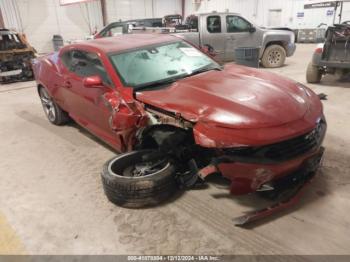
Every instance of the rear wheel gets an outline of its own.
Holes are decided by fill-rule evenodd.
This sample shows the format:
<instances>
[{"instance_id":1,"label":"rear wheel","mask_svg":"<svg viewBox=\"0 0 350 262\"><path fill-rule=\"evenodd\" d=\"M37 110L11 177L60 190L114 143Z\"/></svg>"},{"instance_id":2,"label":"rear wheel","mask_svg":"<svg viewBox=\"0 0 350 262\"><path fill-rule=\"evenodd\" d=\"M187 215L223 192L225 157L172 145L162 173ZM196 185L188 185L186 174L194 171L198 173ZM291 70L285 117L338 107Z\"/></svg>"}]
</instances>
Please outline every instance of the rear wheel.
<instances>
[{"instance_id":1,"label":"rear wheel","mask_svg":"<svg viewBox=\"0 0 350 262\"><path fill-rule=\"evenodd\" d=\"M306 77L307 82L310 83L318 83L320 82L322 77L322 73L317 66L313 65L312 62L310 62L307 68Z\"/></svg>"},{"instance_id":2,"label":"rear wheel","mask_svg":"<svg viewBox=\"0 0 350 262\"><path fill-rule=\"evenodd\" d=\"M62 110L53 100L50 96L45 88L41 87L39 90L39 94L42 105L45 113L49 121L53 124L58 125L62 125L66 123L69 119L67 113Z\"/></svg>"},{"instance_id":3,"label":"rear wheel","mask_svg":"<svg viewBox=\"0 0 350 262\"><path fill-rule=\"evenodd\" d=\"M261 60L262 65L266 68L275 68L283 66L285 62L286 56L286 52L284 48L282 46L278 45L270 45L272 46L268 46L265 50L263 56Z\"/></svg>"},{"instance_id":4,"label":"rear wheel","mask_svg":"<svg viewBox=\"0 0 350 262\"><path fill-rule=\"evenodd\" d=\"M113 203L120 206L130 208L138 208L148 206L153 206L164 201L173 195L178 189L177 183L175 177L175 169L171 162L164 156L159 155L156 150L141 150L134 151L120 155L110 160L104 165L102 173L102 181L105 193L108 199Z\"/></svg>"}]
</instances>

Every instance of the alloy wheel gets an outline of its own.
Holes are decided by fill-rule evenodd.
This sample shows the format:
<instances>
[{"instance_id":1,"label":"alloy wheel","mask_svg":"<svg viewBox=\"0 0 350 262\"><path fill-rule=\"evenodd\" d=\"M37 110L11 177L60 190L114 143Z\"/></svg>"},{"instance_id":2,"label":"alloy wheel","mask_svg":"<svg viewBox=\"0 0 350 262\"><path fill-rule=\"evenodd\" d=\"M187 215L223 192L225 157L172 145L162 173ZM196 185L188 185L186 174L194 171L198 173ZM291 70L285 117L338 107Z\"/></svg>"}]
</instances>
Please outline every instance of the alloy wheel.
<instances>
[{"instance_id":1,"label":"alloy wheel","mask_svg":"<svg viewBox=\"0 0 350 262\"><path fill-rule=\"evenodd\" d=\"M47 92L47 91L42 88L40 91L40 97L43 108L45 113L49 120L49 121L54 122L56 118L56 113L54 105L54 103L51 98Z\"/></svg>"}]
</instances>

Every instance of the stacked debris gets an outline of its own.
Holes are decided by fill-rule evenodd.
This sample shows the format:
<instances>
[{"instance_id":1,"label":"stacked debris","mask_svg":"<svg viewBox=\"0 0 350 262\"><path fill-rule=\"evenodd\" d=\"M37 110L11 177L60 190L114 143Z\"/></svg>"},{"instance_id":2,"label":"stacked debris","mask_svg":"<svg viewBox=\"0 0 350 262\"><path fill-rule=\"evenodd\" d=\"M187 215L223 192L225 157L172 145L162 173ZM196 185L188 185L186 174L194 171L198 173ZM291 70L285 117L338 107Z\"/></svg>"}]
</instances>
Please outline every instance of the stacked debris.
<instances>
[{"instance_id":1,"label":"stacked debris","mask_svg":"<svg viewBox=\"0 0 350 262\"><path fill-rule=\"evenodd\" d=\"M9 83L19 81L27 81L33 79L33 72L31 66L31 59L36 58L36 52L34 48L30 46L23 35L19 33L5 29L0 29L0 83Z\"/></svg>"}]
</instances>

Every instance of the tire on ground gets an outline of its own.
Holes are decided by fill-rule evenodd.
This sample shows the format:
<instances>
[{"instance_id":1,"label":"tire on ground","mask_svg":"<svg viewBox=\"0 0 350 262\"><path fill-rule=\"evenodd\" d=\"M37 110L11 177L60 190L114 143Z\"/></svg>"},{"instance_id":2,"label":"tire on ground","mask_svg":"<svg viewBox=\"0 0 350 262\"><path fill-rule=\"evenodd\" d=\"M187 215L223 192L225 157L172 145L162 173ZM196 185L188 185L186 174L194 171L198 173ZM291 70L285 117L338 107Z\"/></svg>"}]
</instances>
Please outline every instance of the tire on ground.
<instances>
[{"instance_id":1,"label":"tire on ground","mask_svg":"<svg viewBox=\"0 0 350 262\"><path fill-rule=\"evenodd\" d=\"M39 87L38 91L39 93L40 99L42 96L44 92L48 98L49 97L52 102L52 106L53 106L55 112L55 116L54 119L50 119L47 115L48 120L53 124L56 125L63 125L67 123L70 119L67 113L61 109L59 105L51 98L47 90L43 87Z\"/></svg>"},{"instance_id":2,"label":"tire on ground","mask_svg":"<svg viewBox=\"0 0 350 262\"><path fill-rule=\"evenodd\" d=\"M318 83L320 82L322 77L322 73L317 66L313 65L311 61L308 65L306 75L306 79L308 83Z\"/></svg>"},{"instance_id":3,"label":"tire on ground","mask_svg":"<svg viewBox=\"0 0 350 262\"><path fill-rule=\"evenodd\" d=\"M284 48L280 45L269 45L265 50L263 56L261 60L261 64L266 68L275 68L283 66L285 62L286 56L286 52Z\"/></svg>"},{"instance_id":4,"label":"tire on ground","mask_svg":"<svg viewBox=\"0 0 350 262\"><path fill-rule=\"evenodd\" d=\"M138 208L157 205L173 196L178 189L178 186L175 177L175 167L169 162L161 170L149 175L138 177L126 177L120 174L130 163L140 160L145 153L149 153L151 150L138 150L119 155L116 157L106 162L101 175L104 191L109 201L119 206L130 208Z\"/></svg>"}]
</instances>

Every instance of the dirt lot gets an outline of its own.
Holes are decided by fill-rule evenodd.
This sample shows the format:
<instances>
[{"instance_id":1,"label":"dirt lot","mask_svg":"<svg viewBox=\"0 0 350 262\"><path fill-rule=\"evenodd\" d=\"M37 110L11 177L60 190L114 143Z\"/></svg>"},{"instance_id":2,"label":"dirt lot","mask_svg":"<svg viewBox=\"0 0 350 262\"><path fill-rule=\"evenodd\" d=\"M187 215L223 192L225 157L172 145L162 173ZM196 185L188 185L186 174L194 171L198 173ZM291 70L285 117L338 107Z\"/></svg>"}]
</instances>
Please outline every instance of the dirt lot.
<instances>
[{"instance_id":1,"label":"dirt lot","mask_svg":"<svg viewBox=\"0 0 350 262\"><path fill-rule=\"evenodd\" d=\"M229 196L227 190L213 183L206 189L185 192L169 203L152 209L130 210L117 207L107 201L102 189L99 173L104 162L116 154L85 131L73 124L62 127L52 126L46 119L37 96L34 81L0 86L0 228L0 253L55 254L323 254L350 254L350 248L350 200L350 82L339 82L333 77L327 77L321 85L310 85L317 93L323 92L328 95L328 100L324 101L325 111L329 126L325 142L326 150L324 166L297 207L265 220L249 229L236 228L231 220L243 212L254 208L262 202L255 202L252 196L234 198ZM286 66L272 71L305 83L305 73L314 45L299 45L295 56L289 59Z\"/></svg>"}]
</instances>

